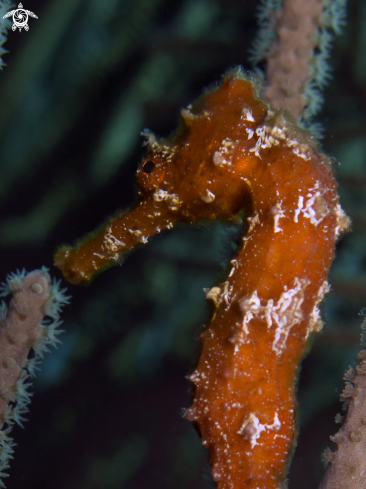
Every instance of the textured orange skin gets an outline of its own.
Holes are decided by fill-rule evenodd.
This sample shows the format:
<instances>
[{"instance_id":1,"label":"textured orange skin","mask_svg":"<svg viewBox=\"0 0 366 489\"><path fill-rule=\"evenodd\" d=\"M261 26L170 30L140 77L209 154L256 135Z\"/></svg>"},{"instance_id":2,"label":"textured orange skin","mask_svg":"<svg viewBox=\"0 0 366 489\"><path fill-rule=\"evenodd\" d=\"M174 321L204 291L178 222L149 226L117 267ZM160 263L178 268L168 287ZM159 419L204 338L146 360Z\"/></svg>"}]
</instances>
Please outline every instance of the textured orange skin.
<instances>
[{"instance_id":1,"label":"textured orange skin","mask_svg":"<svg viewBox=\"0 0 366 489\"><path fill-rule=\"evenodd\" d=\"M152 135L148 135L150 150L139 166L136 179L141 188L140 200L135 208L114 219L96 237L76 248L61 248L56 255L56 264L73 284L88 280L97 269L117 260L119 254L176 222L193 223L202 218L235 218L243 208L250 213L249 226L244 226L243 246L233 261L234 266L226 282L206 293L214 301L215 309L210 325L201 335L202 351L197 368L190 378L195 384L195 394L192 406L186 412L186 417L196 423L204 444L209 448L213 477L220 489L275 489L285 485L286 462L295 439L294 412L296 404L294 390L296 370L304 351L306 339L311 331L320 329L322 323L314 311L327 289L323 285L333 258L336 235L342 225L342 213L339 208L335 182L327 158L318 152L309 137L298 131L278 113L268 118L268 106L257 98L252 83L237 72L225 77L220 87L204 95L194 105L191 112L183 111L183 130L169 140L157 141ZM268 128L286 128L275 144L255 149L259 139L255 131L264 125ZM151 173L145 173L143 165L152 160L156 165ZM290 326L286 333L276 322L276 318ZM290 305L285 303L288 296L295 298ZM269 327L268 313L273 324Z\"/></svg>"}]
</instances>

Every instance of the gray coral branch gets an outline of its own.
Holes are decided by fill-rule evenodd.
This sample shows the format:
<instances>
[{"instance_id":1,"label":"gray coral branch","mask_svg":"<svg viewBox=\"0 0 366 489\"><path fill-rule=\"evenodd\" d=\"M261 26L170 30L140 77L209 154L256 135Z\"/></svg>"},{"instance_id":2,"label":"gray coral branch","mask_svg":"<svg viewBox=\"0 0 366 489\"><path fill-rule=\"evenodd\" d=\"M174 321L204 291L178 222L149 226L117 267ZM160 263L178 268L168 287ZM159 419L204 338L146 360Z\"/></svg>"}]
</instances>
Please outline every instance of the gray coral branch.
<instances>
[{"instance_id":1,"label":"gray coral branch","mask_svg":"<svg viewBox=\"0 0 366 489\"><path fill-rule=\"evenodd\" d=\"M323 454L323 459L329 463L321 483L318 489L364 489L366 486L366 350L361 350L357 356L360 362L355 368L351 367L346 371L344 377L345 383L345 387L339 399L346 404L347 409L345 418L339 415L336 416L336 422L343 423L340 429L335 435L330 437L336 444L336 449L333 453L328 447ZM366 331L366 320L365 318L360 328Z\"/></svg>"}]
</instances>

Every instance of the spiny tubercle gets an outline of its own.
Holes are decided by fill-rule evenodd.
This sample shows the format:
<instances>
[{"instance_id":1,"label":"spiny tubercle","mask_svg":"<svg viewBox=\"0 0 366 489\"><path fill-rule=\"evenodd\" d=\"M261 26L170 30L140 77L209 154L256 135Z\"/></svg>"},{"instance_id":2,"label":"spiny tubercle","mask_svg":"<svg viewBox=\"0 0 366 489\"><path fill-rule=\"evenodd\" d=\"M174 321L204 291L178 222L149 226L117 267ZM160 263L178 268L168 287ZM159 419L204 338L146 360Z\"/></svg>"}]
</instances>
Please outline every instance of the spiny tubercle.
<instances>
[{"instance_id":1,"label":"spiny tubercle","mask_svg":"<svg viewBox=\"0 0 366 489\"><path fill-rule=\"evenodd\" d=\"M222 84L182 111L180 130L167 140L158 140L151 132L145 132L149 151L138 167L137 178L141 191L137 206L113 220L96 237L76 248L61 248L56 255L56 263L68 279L76 283L90 278L99 268L116 261L121 253L177 222L193 223L203 218L210 219L221 217L236 219L243 209L249 216L241 249L233 260L230 274L225 282L206 291L206 297L214 302L215 309L209 326L202 334L202 351L197 368L190 377L195 386L193 405L186 412L186 417L197 424L204 445L209 448L213 477L220 489L277 489L285 480L287 459L295 438L294 413L295 407L294 384L297 365L304 352L306 340L313 331L319 331L322 326L318 305L329 288L325 279L334 255L334 246L339 233L347 227L348 220L338 203L337 190L328 159L320 153L309 135L295 128L282 111L271 112L266 104L258 98L255 86L239 69L224 77Z\"/></svg>"}]
</instances>

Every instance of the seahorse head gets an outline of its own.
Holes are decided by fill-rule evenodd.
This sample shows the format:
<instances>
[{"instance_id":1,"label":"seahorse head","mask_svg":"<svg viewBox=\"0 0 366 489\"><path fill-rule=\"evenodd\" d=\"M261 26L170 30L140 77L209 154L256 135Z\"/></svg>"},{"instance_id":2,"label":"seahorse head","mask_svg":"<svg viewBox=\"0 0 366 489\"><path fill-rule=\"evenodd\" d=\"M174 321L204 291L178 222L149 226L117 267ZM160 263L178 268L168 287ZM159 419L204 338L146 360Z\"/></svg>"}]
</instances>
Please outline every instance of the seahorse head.
<instances>
[{"instance_id":1,"label":"seahorse head","mask_svg":"<svg viewBox=\"0 0 366 489\"><path fill-rule=\"evenodd\" d=\"M181 110L178 130L166 139L160 139L147 129L142 134L146 139L145 145L149 147L147 154L142 160L137 170L137 182L141 190L141 199L152 196L153 200L180 216L182 220L190 221L202 218L213 218L218 216L233 217L245 206L248 189L247 182L241 178L240 165L253 159L255 155L247 151L246 145L240 143L248 140L248 136L266 116L266 105L257 100L255 85L244 77L239 71L224 78L221 84L206 92L193 104Z\"/></svg>"},{"instance_id":2,"label":"seahorse head","mask_svg":"<svg viewBox=\"0 0 366 489\"><path fill-rule=\"evenodd\" d=\"M143 133L148 152L137 167L137 182L140 188L139 199L135 206L110 220L105 226L73 248L66 246L59 248L55 255L55 265L61 269L68 280L74 283L90 281L100 270L119 262L120 255L140 243L146 243L151 236L180 222L191 224L204 219L225 218L237 221L242 215L241 210L246 209L251 212L252 199L251 174L262 173L255 170L259 163L264 165L257 147L261 142L260 129L268 114L268 105L258 98L255 83L238 69L224 76L222 83L205 91L199 99L181 111L178 129L168 138L159 138L146 129Z\"/></svg>"}]
</instances>

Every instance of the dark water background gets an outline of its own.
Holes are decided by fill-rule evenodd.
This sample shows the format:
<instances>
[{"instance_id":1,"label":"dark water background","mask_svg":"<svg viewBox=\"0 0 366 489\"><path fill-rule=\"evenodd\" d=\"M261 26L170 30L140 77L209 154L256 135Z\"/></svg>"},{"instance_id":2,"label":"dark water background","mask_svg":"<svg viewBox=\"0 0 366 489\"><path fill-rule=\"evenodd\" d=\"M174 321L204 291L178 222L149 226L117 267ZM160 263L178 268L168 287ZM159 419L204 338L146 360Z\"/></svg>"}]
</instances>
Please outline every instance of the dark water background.
<instances>
[{"instance_id":1,"label":"dark water background","mask_svg":"<svg viewBox=\"0 0 366 489\"><path fill-rule=\"evenodd\" d=\"M177 125L179 109L188 105L212 82L218 81L227 68L240 64L249 69L248 50L257 30L255 11L257 2L252 0L28 0L24 7L38 14L39 20L29 19L29 32L10 31L3 60L8 64L0 75L0 278L20 267L29 270L46 265L55 277L62 277L52 266L52 251L61 243L72 243L118 210L129 207L135 198L134 173L142 152L140 132L146 127L161 135L168 135ZM207 487L207 455L190 423L181 418L181 409L190 404L190 383L184 378L194 365L199 345L194 341L209 316L202 288L213 286L230 254L230 236L221 224L191 229L180 227L151 240L149 244L135 251L124 264L104 273L89 287L68 286L74 300L65 310L63 344L46 358L34 383L34 395L25 429L12 430L17 445L7 485L9 489L195 489ZM314 489L323 469L319 456L336 430L333 418L340 409L338 396L343 386L342 375L359 348L359 311L366 303L366 3L361 0L350 0L344 35L337 39L330 62L335 74L325 93L325 106L319 117L325 128L324 150L342 163L337 172L342 205L353 220L353 232L340 241L330 278L332 288L324 307L326 326L303 365L299 386L300 412L300 437L290 474L290 489Z\"/></svg>"}]
</instances>

